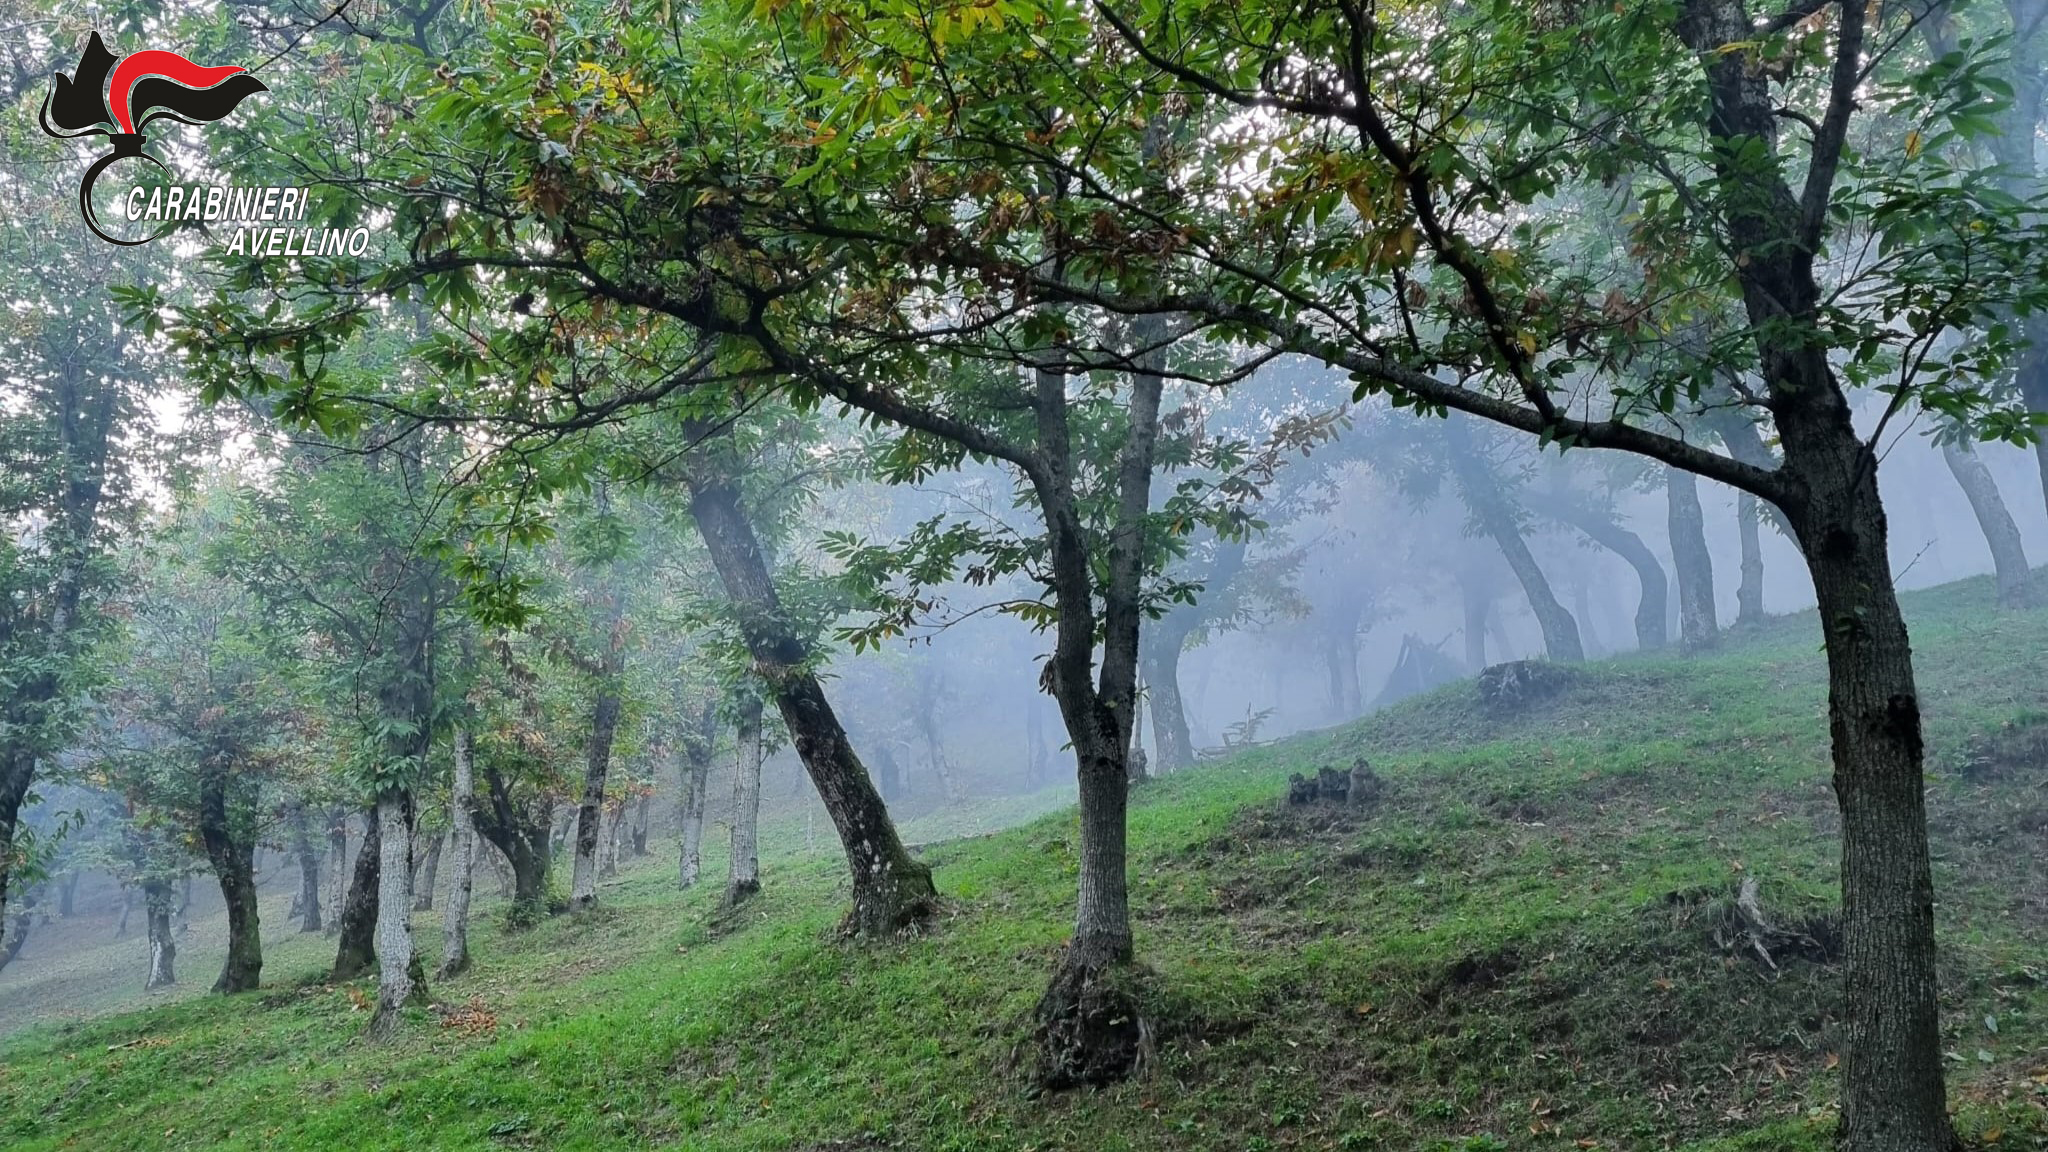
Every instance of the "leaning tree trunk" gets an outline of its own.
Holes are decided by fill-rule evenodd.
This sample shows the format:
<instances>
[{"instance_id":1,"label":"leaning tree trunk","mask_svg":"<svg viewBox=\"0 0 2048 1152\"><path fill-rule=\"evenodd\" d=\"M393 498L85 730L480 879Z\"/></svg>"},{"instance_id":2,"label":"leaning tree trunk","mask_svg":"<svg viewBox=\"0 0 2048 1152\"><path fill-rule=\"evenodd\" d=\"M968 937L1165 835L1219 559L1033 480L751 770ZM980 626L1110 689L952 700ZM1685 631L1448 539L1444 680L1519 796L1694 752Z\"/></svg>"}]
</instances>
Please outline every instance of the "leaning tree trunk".
<instances>
[{"instance_id":1,"label":"leaning tree trunk","mask_svg":"<svg viewBox=\"0 0 2048 1152\"><path fill-rule=\"evenodd\" d=\"M1764 621L1763 587L1764 567L1761 548L1759 524L1759 500L1749 492L1740 492L1737 501L1737 521L1740 549L1740 582L1737 595L1737 625L1754 626Z\"/></svg>"},{"instance_id":2,"label":"leaning tree trunk","mask_svg":"<svg viewBox=\"0 0 2048 1152\"><path fill-rule=\"evenodd\" d=\"M741 702L736 741L735 783L730 831L729 875L723 902L726 908L736 907L760 891L758 852L758 822L761 768L763 756L763 708L759 699L750 696Z\"/></svg>"},{"instance_id":3,"label":"leaning tree trunk","mask_svg":"<svg viewBox=\"0 0 2048 1152\"><path fill-rule=\"evenodd\" d=\"M323 928L319 877L320 869L319 857L313 846L306 809L303 804L295 804L292 811L293 849L300 867L301 881L299 908L301 915L301 931L307 933L321 932Z\"/></svg>"},{"instance_id":4,"label":"leaning tree trunk","mask_svg":"<svg viewBox=\"0 0 2048 1152\"><path fill-rule=\"evenodd\" d=\"M379 846L378 898L375 919L375 950L379 974L377 1004L367 1031L372 1038L387 1038L399 1028L401 1009L425 995L423 982L416 982L414 945L410 921L412 904L411 831L411 798L401 789L390 788L379 794L377 806L379 826L383 831Z\"/></svg>"},{"instance_id":5,"label":"leaning tree trunk","mask_svg":"<svg viewBox=\"0 0 2048 1152\"><path fill-rule=\"evenodd\" d=\"M454 730L452 743L453 775L450 800L452 861L454 869L444 916L444 948L436 978L445 980L463 973L470 965L467 932L478 846L472 810L475 802L474 773L474 738L470 730L464 727Z\"/></svg>"},{"instance_id":6,"label":"leaning tree trunk","mask_svg":"<svg viewBox=\"0 0 2048 1152\"><path fill-rule=\"evenodd\" d=\"M341 982L356 979L369 969L375 958L375 932L379 915L381 852L381 829L379 808L374 806L366 811L364 839L358 849L352 876L342 907L336 919L340 936L336 958L330 972L330 981Z\"/></svg>"},{"instance_id":7,"label":"leaning tree trunk","mask_svg":"<svg viewBox=\"0 0 2048 1152\"><path fill-rule=\"evenodd\" d=\"M171 925L172 888L169 883L160 879L150 879L142 882L146 913L149 960L145 992L176 984L174 964L176 947Z\"/></svg>"},{"instance_id":8,"label":"leaning tree trunk","mask_svg":"<svg viewBox=\"0 0 2048 1152\"><path fill-rule=\"evenodd\" d=\"M739 616L749 650L843 845L852 879L853 913L848 926L859 935L884 935L930 914L936 894L929 869L909 856L880 797L852 747L815 674L808 669L808 650L787 624L763 554L743 509L737 484L699 464L687 473L692 513L727 594Z\"/></svg>"},{"instance_id":9,"label":"leaning tree trunk","mask_svg":"<svg viewBox=\"0 0 2048 1152\"><path fill-rule=\"evenodd\" d=\"M1945 462L1965 494L1989 546L1994 564L1998 602L2001 607L2012 608L2024 607L2029 603L2031 577L2021 535L2007 508L1994 478L1973 447L1967 444L1948 441L1940 446Z\"/></svg>"},{"instance_id":10,"label":"leaning tree trunk","mask_svg":"<svg viewBox=\"0 0 2048 1152\"><path fill-rule=\"evenodd\" d=\"M1526 542L1521 525L1491 470L1470 442L1466 418L1453 413L1445 422L1445 434L1453 470L1466 504L1485 533L1495 542L1523 590L1544 638L1546 655L1554 661L1577 662L1585 659L1577 622L1559 600Z\"/></svg>"},{"instance_id":11,"label":"leaning tree trunk","mask_svg":"<svg viewBox=\"0 0 2048 1152\"><path fill-rule=\"evenodd\" d=\"M1635 572L1639 586L1639 599L1634 618L1634 626L1639 650L1649 651L1662 648L1667 642L1668 583L1662 564L1639 536L1608 515L1579 505L1568 496L1562 495L1542 507L1544 512L1575 528L1597 544L1623 559Z\"/></svg>"},{"instance_id":12,"label":"leaning tree trunk","mask_svg":"<svg viewBox=\"0 0 2048 1152\"><path fill-rule=\"evenodd\" d=\"M1719 645L1711 553L1704 537L1704 518L1695 474L1673 467L1666 467L1669 533L1679 592L1681 647L1687 651L1702 651Z\"/></svg>"},{"instance_id":13,"label":"leaning tree trunk","mask_svg":"<svg viewBox=\"0 0 2048 1152\"><path fill-rule=\"evenodd\" d=\"M1149 692L1154 744L1160 773L1166 774L1189 768L1195 761L1193 743L1179 680L1179 664L1185 642L1184 634L1164 629L1165 621L1160 621L1144 639L1144 676Z\"/></svg>"},{"instance_id":14,"label":"leaning tree trunk","mask_svg":"<svg viewBox=\"0 0 2048 1152\"><path fill-rule=\"evenodd\" d=\"M237 837L227 810L226 791L233 766L215 756L206 766L200 782L199 829L204 850L217 879L226 908L228 923L228 950L223 969L212 990L219 993L237 993L258 987L263 962L256 888L253 872L254 839L246 834Z\"/></svg>"}]
</instances>

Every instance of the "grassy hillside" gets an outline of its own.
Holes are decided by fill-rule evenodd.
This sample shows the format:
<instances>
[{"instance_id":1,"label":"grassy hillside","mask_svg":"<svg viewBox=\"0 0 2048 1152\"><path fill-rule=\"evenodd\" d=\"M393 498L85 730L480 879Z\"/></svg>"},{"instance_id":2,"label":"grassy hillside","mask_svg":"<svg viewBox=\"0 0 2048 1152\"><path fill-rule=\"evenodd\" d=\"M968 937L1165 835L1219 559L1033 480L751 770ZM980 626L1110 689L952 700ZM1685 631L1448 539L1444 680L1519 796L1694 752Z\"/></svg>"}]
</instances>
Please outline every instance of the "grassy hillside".
<instances>
[{"instance_id":1,"label":"grassy hillside","mask_svg":"<svg viewBox=\"0 0 2048 1152\"><path fill-rule=\"evenodd\" d=\"M364 989L319 985L315 963L296 950L272 966L273 987L31 1033L0 1049L0 1145L10 1149L383 1149L1024 1150L1275 1149L1821 1149L1830 1127L1840 974L1830 961L1835 841L1816 619L1792 616L1694 661L1651 656L1594 664L1560 696L1514 717L1491 714L1464 683L1336 731L1289 741L1145 786L1132 812L1133 898L1154 1048L1145 1077L1112 1089L1033 1098L1019 1040L1065 927L1077 859L1071 813L927 851L951 905L927 935L861 950L831 936L845 894L834 856L797 853L770 861L761 901L721 921L711 892L673 893L666 865L631 873L603 893L603 910L513 936L484 930L475 973L438 986L404 1041L382 1048L361 1043ZM1964 1132L1988 1148L2036 1148L2048 1140L2048 869L2041 847L2048 820L2048 611L1992 615L1988 582L1972 581L1909 597L1929 724L1949 1065ZM1372 814L1280 805L1287 775L1363 756L1387 779L1386 798ZM1756 877L1768 915L1812 941L1764 960L1731 936L1733 897L1743 876Z\"/></svg>"}]
</instances>

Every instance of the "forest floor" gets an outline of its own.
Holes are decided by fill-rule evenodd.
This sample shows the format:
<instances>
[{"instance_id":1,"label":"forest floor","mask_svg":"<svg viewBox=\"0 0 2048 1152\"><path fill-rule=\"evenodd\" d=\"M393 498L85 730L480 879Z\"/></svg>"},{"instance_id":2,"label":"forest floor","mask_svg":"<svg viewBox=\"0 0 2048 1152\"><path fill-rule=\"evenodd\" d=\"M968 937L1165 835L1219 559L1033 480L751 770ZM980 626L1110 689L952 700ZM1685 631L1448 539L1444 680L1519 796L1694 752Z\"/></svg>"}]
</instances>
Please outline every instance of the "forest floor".
<instances>
[{"instance_id":1,"label":"forest floor","mask_svg":"<svg viewBox=\"0 0 2048 1152\"><path fill-rule=\"evenodd\" d=\"M1027 1023L1069 919L1076 860L1072 812L926 849L948 906L926 934L858 948L833 935L846 896L838 858L823 846L766 860L764 894L735 916L716 913L717 887L676 893L667 857L627 870L594 913L512 935L481 925L474 972L437 985L402 1040L377 1047L361 1040L370 985L327 986L311 950L272 955L263 991L31 1029L0 1046L0 1146L13 1150L637 1149L962 1152L1333 1149L1598 1149L1783 1150L1828 1148L1841 1001L1833 922L1836 839L1817 618L1782 617L1692 660L1659 654L1588 664L1559 695L1508 716L1491 713L1466 681L1339 729L1291 739L1142 786L1132 809L1132 897L1154 1055L1144 1076L1112 1089L1033 1095ZM1946 1048L1959 1127L1975 1147L2018 1149L2048 1145L2048 612L1993 613L1986 579L1908 596L1928 725ZM1288 773L1348 766L1364 755L1386 782L1371 812L1281 804ZM1747 877L1776 925L1810 938L1765 960L1738 938L1734 899ZM430 962L438 922L420 917Z\"/></svg>"}]
</instances>

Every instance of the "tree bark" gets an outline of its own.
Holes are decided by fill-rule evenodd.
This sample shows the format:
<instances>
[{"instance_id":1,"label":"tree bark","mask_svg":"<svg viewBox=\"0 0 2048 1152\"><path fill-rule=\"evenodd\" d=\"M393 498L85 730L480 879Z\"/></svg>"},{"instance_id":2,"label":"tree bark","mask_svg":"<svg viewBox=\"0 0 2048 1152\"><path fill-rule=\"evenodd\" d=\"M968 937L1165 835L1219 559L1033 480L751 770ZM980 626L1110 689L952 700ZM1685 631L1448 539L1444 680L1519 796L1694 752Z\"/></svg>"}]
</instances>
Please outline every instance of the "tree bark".
<instances>
[{"instance_id":1,"label":"tree bark","mask_svg":"<svg viewBox=\"0 0 2048 1152\"><path fill-rule=\"evenodd\" d=\"M514 928L533 925L547 913L548 873L552 857L553 808L549 802L538 798L523 804L515 803L502 773L488 759L481 768L488 791L487 802L473 804L470 810L477 832L501 851L513 873L513 891L509 922Z\"/></svg>"},{"instance_id":2,"label":"tree bark","mask_svg":"<svg viewBox=\"0 0 2048 1152\"><path fill-rule=\"evenodd\" d=\"M214 755L202 769L198 820L202 843L221 890L228 918L228 950L222 973L213 986L213 992L230 994L257 988L263 963L256 889L253 873L253 836L245 829L238 834L227 806L229 778L234 768L223 755Z\"/></svg>"},{"instance_id":3,"label":"tree bark","mask_svg":"<svg viewBox=\"0 0 2048 1152\"><path fill-rule=\"evenodd\" d=\"M651 804L651 793L643 791L635 797L631 827L631 847L633 855L637 857L648 855L648 827Z\"/></svg>"},{"instance_id":4,"label":"tree bark","mask_svg":"<svg viewBox=\"0 0 2048 1152\"><path fill-rule=\"evenodd\" d=\"M1640 651L1661 649L1667 642L1668 585L1665 571L1655 555L1637 534L1625 527L1612 516L1584 506L1567 494L1560 494L1555 498L1542 501L1538 506L1540 511L1576 529L1597 544L1623 559L1635 571L1639 587L1639 599L1634 618L1634 627Z\"/></svg>"},{"instance_id":5,"label":"tree bark","mask_svg":"<svg viewBox=\"0 0 2048 1152\"><path fill-rule=\"evenodd\" d=\"M726 908L736 907L760 891L757 841L763 738L762 732L763 708L758 698L750 696L742 700L737 730L734 796L730 832L729 874L723 902Z\"/></svg>"},{"instance_id":6,"label":"tree bark","mask_svg":"<svg viewBox=\"0 0 2048 1152\"><path fill-rule=\"evenodd\" d=\"M399 1028L402 1008L425 995L425 986L416 978L414 943L411 930L412 887L411 844L412 800L402 789L391 788L378 795L377 812L381 830L377 911L375 918L375 950L379 975L377 1003L367 1031L372 1038L387 1038Z\"/></svg>"},{"instance_id":7,"label":"tree bark","mask_svg":"<svg viewBox=\"0 0 2048 1152\"><path fill-rule=\"evenodd\" d=\"M347 891L347 880L350 874L347 846L349 812L344 808L335 808L332 814L328 835L329 846L327 855L328 889L332 903L326 914L324 933L332 935L339 933Z\"/></svg>"},{"instance_id":8,"label":"tree bark","mask_svg":"<svg viewBox=\"0 0 2048 1152\"><path fill-rule=\"evenodd\" d=\"M1987 541L1993 558L1998 602L2002 608L2022 608L2030 603L2031 574L2020 533L1989 470L1971 445L1944 440L1940 448L1946 464L1967 497L1979 526Z\"/></svg>"},{"instance_id":9,"label":"tree bark","mask_svg":"<svg viewBox=\"0 0 2048 1152\"><path fill-rule=\"evenodd\" d=\"M1740 546L1740 582L1737 595L1738 608L1736 623L1740 626L1753 626L1761 624L1765 617L1763 594L1764 567L1761 548L1759 522L1759 502L1753 494L1743 492L1738 494L1737 509L1737 522Z\"/></svg>"},{"instance_id":10,"label":"tree bark","mask_svg":"<svg viewBox=\"0 0 2048 1152\"><path fill-rule=\"evenodd\" d=\"M1363 708L1358 668L1358 629L1364 613L1364 605L1353 596L1341 597L1328 619L1320 637L1327 674L1327 690L1333 718L1340 722L1356 717Z\"/></svg>"},{"instance_id":11,"label":"tree bark","mask_svg":"<svg viewBox=\"0 0 2048 1152\"><path fill-rule=\"evenodd\" d=\"M1193 742L1186 714L1185 703L1179 681L1179 667L1186 636L1166 628L1167 620L1155 622L1144 640L1144 677L1148 687L1153 726L1153 735L1159 770L1162 774L1182 771L1195 763Z\"/></svg>"},{"instance_id":12,"label":"tree bark","mask_svg":"<svg viewBox=\"0 0 2048 1152\"><path fill-rule=\"evenodd\" d=\"M623 598L616 586L608 588L608 626L607 649L598 674L591 724L582 801L577 814L575 849L572 872L571 910L583 910L594 904L598 849L610 761L620 710L619 681L623 666Z\"/></svg>"},{"instance_id":13,"label":"tree bark","mask_svg":"<svg viewBox=\"0 0 2048 1152\"><path fill-rule=\"evenodd\" d=\"M717 721L716 700L706 703L694 727L685 729L681 738L682 754L680 762L680 827L679 888L692 888L700 879L702 833L708 793L709 774L714 753Z\"/></svg>"},{"instance_id":14,"label":"tree bark","mask_svg":"<svg viewBox=\"0 0 2048 1152\"><path fill-rule=\"evenodd\" d=\"M14 835L21 807L25 800L34 776L34 757L26 749L6 743L0 743L0 929L5 927L14 852ZM13 960L14 952L0 947L0 972Z\"/></svg>"},{"instance_id":15,"label":"tree bark","mask_svg":"<svg viewBox=\"0 0 2048 1152\"><path fill-rule=\"evenodd\" d=\"M375 958L375 932L379 916L381 849L381 829L379 808L374 806L366 811L364 837L357 852L351 881L337 921L340 936L336 959L331 969L330 980L337 983L356 979L369 969Z\"/></svg>"},{"instance_id":16,"label":"tree bark","mask_svg":"<svg viewBox=\"0 0 2048 1152\"><path fill-rule=\"evenodd\" d=\"M146 913L149 961L144 991L170 986L176 983L174 963L176 948L171 926L172 889L168 882L160 879L145 879L142 884Z\"/></svg>"},{"instance_id":17,"label":"tree bark","mask_svg":"<svg viewBox=\"0 0 2048 1152\"><path fill-rule=\"evenodd\" d=\"M452 747L453 769L450 808L454 874L451 879L447 905L444 911L444 948L436 978L445 980L465 972L470 964L467 933L478 846L472 809L475 803L474 770L474 736L467 727L454 730Z\"/></svg>"},{"instance_id":18,"label":"tree bark","mask_svg":"<svg viewBox=\"0 0 2048 1152\"><path fill-rule=\"evenodd\" d=\"M301 876L301 888L299 898L299 909L301 916L301 931L307 933L321 932L323 928L319 877L320 869L319 856L313 846L307 812L303 804L295 804L292 810L293 852L299 864Z\"/></svg>"},{"instance_id":19,"label":"tree bark","mask_svg":"<svg viewBox=\"0 0 2048 1152\"><path fill-rule=\"evenodd\" d=\"M853 749L815 674L808 669L808 647L788 628L765 560L733 480L698 461L687 472L693 516L726 592L737 613L758 673L772 694L781 717L841 840L853 881L853 913L848 926L859 935L885 935L930 914L936 894L928 868L912 859L902 844L889 814Z\"/></svg>"},{"instance_id":20,"label":"tree bark","mask_svg":"<svg viewBox=\"0 0 2048 1152\"><path fill-rule=\"evenodd\" d=\"M1487 655L1487 621L1492 605L1491 598L1484 591L1476 579L1466 578L1460 580L1463 620L1462 634L1465 651L1465 661L1469 673L1475 675L1486 667Z\"/></svg>"},{"instance_id":21,"label":"tree bark","mask_svg":"<svg viewBox=\"0 0 2048 1152\"><path fill-rule=\"evenodd\" d=\"M1025 713L1027 769L1031 785L1034 789L1045 786L1051 759L1051 749L1044 733L1044 711L1042 697L1034 692ZM1177 653L1172 670L1175 677L1176 704L1179 702L1177 679ZM1185 715L1182 711L1182 728L1185 728Z\"/></svg>"},{"instance_id":22,"label":"tree bark","mask_svg":"<svg viewBox=\"0 0 2048 1152\"><path fill-rule=\"evenodd\" d=\"M940 783L942 792L948 803L957 803L965 799L964 791L954 773L945 753L937 719L939 690L935 675L927 667L918 670L918 695L916 719L920 734L926 746L928 763L933 775Z\"/></svg>"},{"instance_id":23,"label":"tree bark","mask_svg":"<svg viewBox=\"0 0 2048 1152\"><path fill-rule=\"evenodd\" d=\"M1665 468L1669 531L1679 595L1681 647L1688 652L1716 648L1719 639L1711 552L1704 537L1704 516L1698 493L1698 480L1694 474L1674 467Z\"/></svg>"},{"instance_id":24,"label":"tree bark","mask_svg":"<svg viewBox=\"0 0 2048 1152\"><path fill-rule=\"evenodd\" d=\"M418 867L413 908L416 911L429 911L433 909L438 876L438 868L443 848L443 836L434 832L429 837L422 861Z\"/></svg>"},{"instance_id":25,"label":"tree bark","mask_svg":"<svg viewBox=\"0 0 2048 1152\"><path fill-rule=\"evenodd\" d=\"M610 879L616 877L621 822L624 816L622 805L607 802L602 814L597 873L599 879Z\"/></svg>"},{"instance_id":26,"label":"tree bark","mask_svg":"<svg viewBox=\"0 0 2048 1152\"><path fill-rule=\"evenodd\" d=\"M1554 661L1577 662L1585 658L1576 621L1556 597L1549 582L1526 543L1519 520L1489 467L1471 444L1466 417L1453 413L1446 419L1444 429L1452 467L1465 502L1482 529L1497 545L1523 590L1544 637L1546 655Z\"/></svg>"}]
</instances>

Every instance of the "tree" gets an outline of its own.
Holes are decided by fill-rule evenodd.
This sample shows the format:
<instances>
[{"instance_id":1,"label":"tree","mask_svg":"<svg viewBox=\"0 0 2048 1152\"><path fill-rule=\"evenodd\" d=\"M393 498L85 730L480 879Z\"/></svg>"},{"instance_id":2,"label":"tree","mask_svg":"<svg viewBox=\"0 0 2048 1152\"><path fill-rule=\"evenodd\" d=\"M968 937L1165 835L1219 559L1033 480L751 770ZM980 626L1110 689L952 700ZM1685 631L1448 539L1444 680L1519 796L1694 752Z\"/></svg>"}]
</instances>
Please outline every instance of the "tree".
<instances>
[{"instance_id":1,"label":"tree","mask_svg":"<svg viewBox=\"0 0 2048 1152\"><path fill-rule=\"evenodd\" d=\"M344 906L334 979L352 979L375 956L379 972L378 1005L369 1029L375 1037L391 1034L403 1006L424 995L424 977L412 943L412 842L430 748L440 722L443 679L436 671L439 642L456 617L447 611L457 595L442 548L452 531L432 464L460 447L430 432L359 428L360 441L288 453L270 490L250 492L251 514L231 542L230 570L280 615L322 640L318 675L334 710L329 726L358 794L367 798L368 829Z\"/></svg>"},{"instance_id":2,"label":"tree","mask_svg":"<svg viewBox=\"0 0 2048 1152\"><path fill-rule=\"evenodd\" d=\"M295 636L278 628L253 595L220 571L219 562L232 522L248 513L230 487L221 483L199 492L179 518L157 534L141 581L124 654L125 676L115 698L124 739L140 740L141 746L118 754L132 764L115 772L130 794L178 817L196 836L219 884L228 917L228 954L214 991L232 993L258 987L263 961L253 856L271 806L267 794L285 761L305 754L302 734L309 724L295 679L299 657Z\"/></svg>"}]
</instances>

